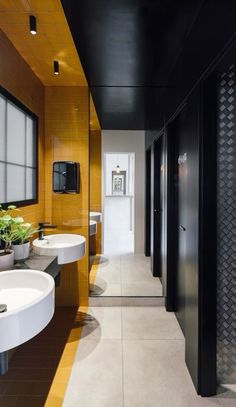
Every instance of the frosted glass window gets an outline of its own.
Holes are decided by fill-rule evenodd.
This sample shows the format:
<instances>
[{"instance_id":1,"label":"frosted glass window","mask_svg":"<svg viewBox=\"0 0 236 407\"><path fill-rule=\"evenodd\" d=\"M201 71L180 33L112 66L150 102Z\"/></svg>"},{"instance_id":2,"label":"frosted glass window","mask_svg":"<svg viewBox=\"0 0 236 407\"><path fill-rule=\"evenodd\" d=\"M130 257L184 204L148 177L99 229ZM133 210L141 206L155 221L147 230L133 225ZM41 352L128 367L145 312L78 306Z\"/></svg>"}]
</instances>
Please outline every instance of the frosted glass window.
<instances>
[{"instance_id":1,"label":"frosted glass window","mask_svg":"<svg viewBox=\"0 0 236 407\"><path fill-rule=\"evenodd\" d=\"M1 163L0 164L0 202L5 202L5 172L5 164Z\"/></svg>"},{"instance_id":2,"label":"frosted glass window","mask_svg":"<svg viewBox=\"0 0 236 407\"><path fill-rule=\"evenodd\" d=\"M35 137L34 126L34 122L31 118L27 116L26 121L26 165L29 166L35 166L36 159L35 154Z\"/></svg>"},{"instance_id":3,"label":"frosted glass window","mask_svg":"<svg viewBox=\"0 0 236 407\"><path fill-rule=\"evenodd\" d=\"M10 103L8 103L7 106L7 161L12 163L16 163L24 165L25 163L25 122L25 114L21 110Z\"/></svg>"},{"instance_id":4,"label":"frosted glass window","mask_svg":"<svg viewBox=\"0 0 236 407\"><path fill-rule=\"evenodd\" d=\"M7 198L6 196L7 202L12 202L25 200L25 167L19 167L21 166L7 164Z\"/></svg>"},{"instance_id":5,"label":"frosted glass window","mask_svg":"<svg viewBox=\"0 0 236 407\"><path fill-rule=\"evenodd\" d=\"M0 99L0 160L4 160L5 162L5 119L6 101L1 96Z\"/></svg>"},{"instance_id":6,"label":"frosted glass window","mask_svg":"<svg viewBox=\"0 0 236 407\"><path fill-rule=\"evenodd\" d=\"M32 199L32 196L35 196L35 184L36 174L36 170L31 168L26 168L26 199Z\"/></svg>"},{"instance_id":7,"label":"frosted glass window","mask_svg":"<svg viewBox=\"0 0 236 407\"><path fill-rule=\"evenodd\" d=\"M36 118L33 114L6 91L2 90L0 96L0 204L6 204L13 203L19 206L29 204L36 202L37 196L37 149Z\"/></svg>"}]
</instances>

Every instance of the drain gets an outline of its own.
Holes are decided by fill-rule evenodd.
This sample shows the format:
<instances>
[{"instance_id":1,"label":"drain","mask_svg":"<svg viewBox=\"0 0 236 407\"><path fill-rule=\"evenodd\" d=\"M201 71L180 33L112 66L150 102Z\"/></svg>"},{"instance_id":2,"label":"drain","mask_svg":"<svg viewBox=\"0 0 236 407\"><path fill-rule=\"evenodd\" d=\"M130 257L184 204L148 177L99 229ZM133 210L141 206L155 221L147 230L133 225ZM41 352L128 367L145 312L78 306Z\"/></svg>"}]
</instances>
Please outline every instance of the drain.
<instances>
[{"instance_id":1,"label":"drain","mask_svg":"<svg viewBox=\"0 0 236 407\"><path fill-rule=\"evenodd\" d=\"M7 305L5 304L0 304L0 313L6 312L7 310Z\"/></svg>"}]
</instances>

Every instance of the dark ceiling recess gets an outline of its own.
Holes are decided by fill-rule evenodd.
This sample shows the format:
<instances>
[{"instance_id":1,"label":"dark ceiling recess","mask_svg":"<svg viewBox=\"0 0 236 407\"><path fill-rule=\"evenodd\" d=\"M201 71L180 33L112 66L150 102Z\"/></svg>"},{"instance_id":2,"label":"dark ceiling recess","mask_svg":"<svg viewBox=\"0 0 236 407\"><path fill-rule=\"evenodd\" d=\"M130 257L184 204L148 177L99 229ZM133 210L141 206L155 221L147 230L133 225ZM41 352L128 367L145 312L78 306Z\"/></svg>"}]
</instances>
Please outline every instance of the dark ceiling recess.
<instances>
[{"instance_id":1,"label":"dark ceiling recess","mask_svg":"<svg viewBox=\"0 0 236 407\"><path fill-rule=\"evenodd\" d=\"M176 87L175 83L169 83L169 77L192 27L203 0L178 1L174 0L61 0L91 91L102 128L107 129L145 129L148 102L155 92L155 100L159 99L163 89Z\"/></svg>"}]
</instances>

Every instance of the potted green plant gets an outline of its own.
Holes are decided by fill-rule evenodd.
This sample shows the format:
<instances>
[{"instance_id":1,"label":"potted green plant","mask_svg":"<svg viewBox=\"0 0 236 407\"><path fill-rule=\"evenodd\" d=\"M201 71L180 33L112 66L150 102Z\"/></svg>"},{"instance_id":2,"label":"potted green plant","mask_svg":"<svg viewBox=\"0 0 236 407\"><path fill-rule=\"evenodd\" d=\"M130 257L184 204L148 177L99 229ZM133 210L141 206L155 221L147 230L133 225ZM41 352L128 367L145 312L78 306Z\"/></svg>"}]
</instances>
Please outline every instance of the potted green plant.
<instances>
[{"instance_id":1,"label":"potted green plant","mask_svg":"<svg viewBox=\"0 0 236 407\"><path fill-rule=\"evenodd\" d=\"M37 233L38 229L33 227L31 223L25 223L23 217L19 216L15 216L17 211L19 211L16 206L12 205L8 206L5 211L0 204L0 237L1 241L5 242L5 248L1 252L0 265L0 269L6 270L6 266L11 269L14 263L14 260L19 261L27 259L29 256L30 244L29 240L31 236ZM12 258L9 258L9 265L6 265L7 256Z\"/></svg>"},{"instance_id":2,"label":"potted green plant","mask_svg":"<svg viewBox=\"0 0 236 407\"><path fill-rule=\"evenodd\" d=\"M38 232L38 228L34 228L31 223L25 223L23 218L21 218L23 221L19 222L16 222L16 223L12 225L13 237L11 248L13 249L14 253L15 260L19 261L27 259L29 257L30 247L30 242L29 240L31 236Z\"/></svg>"},{"instance_id":3,"label":"potted green plant","mask_svg":"<svg viewBox=\"0 0 236 407\"><path fill-rule=\"evenodd\" d=\"M5 243L4 244L4 249L0 251L0 271L12 269L14 264L14 252L11 248L11 244L13 236L12 237L12 232L11 227L12 219L11 212L16 209L16 207L12 205L8 206L7 210L4 210L0 204L0 240Z\"/></svg>"}]
</instances>

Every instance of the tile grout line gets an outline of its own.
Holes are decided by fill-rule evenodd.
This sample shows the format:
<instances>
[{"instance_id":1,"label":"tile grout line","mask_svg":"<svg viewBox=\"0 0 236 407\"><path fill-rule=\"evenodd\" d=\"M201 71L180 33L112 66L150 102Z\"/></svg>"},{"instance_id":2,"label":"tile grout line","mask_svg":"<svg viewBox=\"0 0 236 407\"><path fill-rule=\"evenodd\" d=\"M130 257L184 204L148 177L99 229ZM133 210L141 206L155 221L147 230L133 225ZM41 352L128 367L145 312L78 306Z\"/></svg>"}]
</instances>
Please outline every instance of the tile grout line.
<instances>
[{"instance_id":1,"label":"tile grout line","mask_svg":"<svg viewBox=\"0 0 236 407\"><path fill-rule=\"evenodd\" d=\"M123 341L184 341L184 339L180 338L123 338Z\"/></svg>"}]
</instances>

